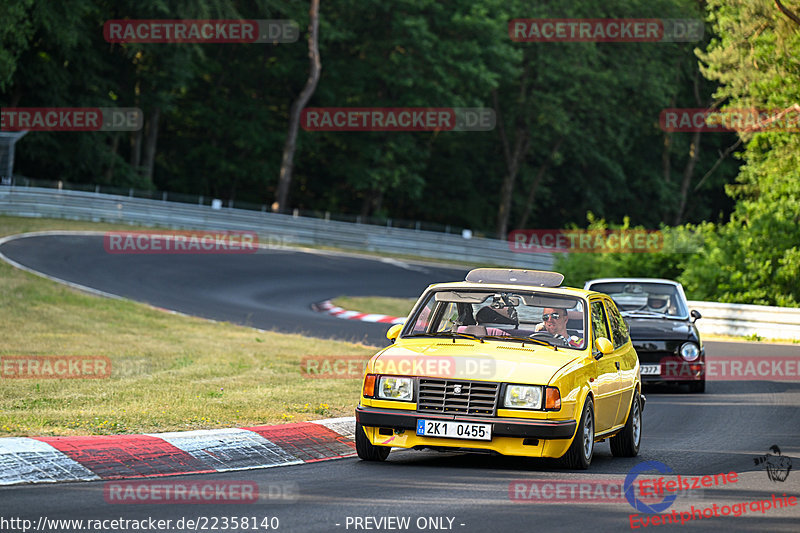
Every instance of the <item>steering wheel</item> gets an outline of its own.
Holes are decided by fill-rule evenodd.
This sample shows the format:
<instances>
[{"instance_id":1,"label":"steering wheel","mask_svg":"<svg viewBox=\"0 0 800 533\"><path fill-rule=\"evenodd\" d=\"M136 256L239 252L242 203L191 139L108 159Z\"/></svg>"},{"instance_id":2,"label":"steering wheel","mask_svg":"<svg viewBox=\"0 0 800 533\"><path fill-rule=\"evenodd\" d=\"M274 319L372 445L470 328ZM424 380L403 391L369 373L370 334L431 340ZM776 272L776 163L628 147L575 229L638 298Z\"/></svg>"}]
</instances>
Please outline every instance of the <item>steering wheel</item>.
<instances>
[{"instance_id":1,"label":"steering wheel","mask_svg":"<svg viewBox=\"0 0 800 533\"><path fill-rule=\"evenodd\" d=\"M556 343L563 346L568 345L561 338L557 337L546 330L542 330L534 333L529 336L530 338L544 341L550 344Z\"/></svg>"}]
</instances>

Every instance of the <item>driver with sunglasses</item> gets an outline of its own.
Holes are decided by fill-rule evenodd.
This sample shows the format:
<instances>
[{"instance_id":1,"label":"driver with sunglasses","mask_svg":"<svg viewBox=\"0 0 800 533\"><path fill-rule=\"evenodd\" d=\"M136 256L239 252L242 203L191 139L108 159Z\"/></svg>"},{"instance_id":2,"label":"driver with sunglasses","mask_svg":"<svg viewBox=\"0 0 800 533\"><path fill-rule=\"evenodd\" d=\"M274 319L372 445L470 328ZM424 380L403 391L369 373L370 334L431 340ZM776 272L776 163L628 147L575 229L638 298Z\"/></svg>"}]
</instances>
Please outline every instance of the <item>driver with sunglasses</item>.
<instances>
[{"instance_id":1,"label":"driver with sunglasses","mask_svg":"<svg viewBox=\"0 0 800 533\"><path fill-rule=\"evenodd\" d=\"M568 318L566 310L561 308L544 308L542 316L544 323L536 325L536 331L540 331L545 330L557 339L566 345L577 347L582 346L582 340L576 336L570 336L567 330L567 326Z\"/></svg>"}]
</instances>

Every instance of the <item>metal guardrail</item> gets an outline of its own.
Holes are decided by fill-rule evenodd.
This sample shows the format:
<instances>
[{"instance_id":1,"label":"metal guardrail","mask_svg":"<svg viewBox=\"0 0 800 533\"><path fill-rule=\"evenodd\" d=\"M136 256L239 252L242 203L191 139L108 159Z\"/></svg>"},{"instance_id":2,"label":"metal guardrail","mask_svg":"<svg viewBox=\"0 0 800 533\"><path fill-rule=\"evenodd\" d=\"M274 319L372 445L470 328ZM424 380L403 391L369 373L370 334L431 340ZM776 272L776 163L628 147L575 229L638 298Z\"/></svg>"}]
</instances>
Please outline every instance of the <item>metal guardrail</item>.
<instances>
[{"instance_id":1,"label":"metal guardrail","mask_svg":"<svg viewBox=\"0 0 800 533\"><path fill-rule=\"evenodd\" d=\"M789 308L743 304L734 304L698 301L688 301L690 308L698 310L703 317L695 323L701 334L713 334L739 336L750 336L755 335L768 339L800 339L800 308Z\"/></svg>"},{"instance_id":2,"label":"metal guardrail","mask_svg":"<svg viewBox=\"0 0 800 533\"><path fill-rule=\"evenodd\" d=\"M489 265L550 270L554 263L551 254L523 254L511 252L506 241L476 237L466 238L458 235L419 230L378 226L224 207L218 209L208 206L90 192L30 187L0 186L0 213L18 216L60 218L164 227L178 229L254 231L262 243L281 245L305 245L328 246L361 251L402 254L434 259Z\"/></svg>"},{"instance_id":3,"label":"metal guardrail","mask_svg":"<svg viewBox=\"0 0 800 533\"><path fill-rule=\"evenodd\" d=\"M185 229L254 231L261 242L270 245L305 245L328 246L371 252L392 253L479 264L551 270L554 258L548 254L523 254L512 252L505 241L475 237L468 239L453 234L370 225L224 207L217 209L207 206L91 192L30 187L0 186L0 213L15 216L61 218ZM701 333L740 336L757 335L764 338L800 339L800 309L753 305L690 301L691 308L699 310L704 317L696 322Z\"/></svg>"}]
</instances>

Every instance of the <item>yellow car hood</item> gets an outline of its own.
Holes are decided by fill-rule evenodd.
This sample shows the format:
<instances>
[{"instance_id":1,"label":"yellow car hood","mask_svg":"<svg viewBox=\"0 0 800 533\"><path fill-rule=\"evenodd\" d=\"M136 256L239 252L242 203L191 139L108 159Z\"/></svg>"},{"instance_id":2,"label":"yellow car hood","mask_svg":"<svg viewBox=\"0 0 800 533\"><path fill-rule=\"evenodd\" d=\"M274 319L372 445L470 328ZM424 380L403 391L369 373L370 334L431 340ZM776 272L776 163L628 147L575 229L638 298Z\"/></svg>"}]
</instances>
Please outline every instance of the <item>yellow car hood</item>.
<instances>
[{"instance_id":1,"label":"yellow car hood","mask_svg":"<svg viewBox=\"0 0 800 533\"><path fill-rule=\"evenodd\" d=\"M422 343L415 341L393 345L380 352L370 360L367 371L371 373L433 377L438 378L540 384L548 384L556 372L575 359L585 357L584 351L560 348L556 351L549 347L514 342L492 341L479 342L457 339Z\"/></svg>"}]
</instances>

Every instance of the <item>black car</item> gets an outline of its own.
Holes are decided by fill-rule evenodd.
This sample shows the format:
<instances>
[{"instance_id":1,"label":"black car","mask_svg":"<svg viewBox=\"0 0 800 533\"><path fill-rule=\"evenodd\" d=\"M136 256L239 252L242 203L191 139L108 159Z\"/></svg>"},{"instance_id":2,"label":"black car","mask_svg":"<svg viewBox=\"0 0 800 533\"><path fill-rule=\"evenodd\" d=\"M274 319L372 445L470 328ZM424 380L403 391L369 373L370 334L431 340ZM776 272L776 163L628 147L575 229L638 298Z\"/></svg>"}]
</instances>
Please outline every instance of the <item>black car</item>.
<instances>
[{"instance_id":1,"label":"black car","mask_svg":"<svg viewBox=\"0 0 800 533\"><path fill-rule=\"evenodd\" d=\"M650 278L603 278L586 282L584 289L606 293L614 300L629 326L631 338L640 361L642 383L673 382L688 384L690 392L700 393L705 391L705 351L694 321L702 317L698 311L690 310L681 284L670 280Z\"/></svg>"}]
</instances>

